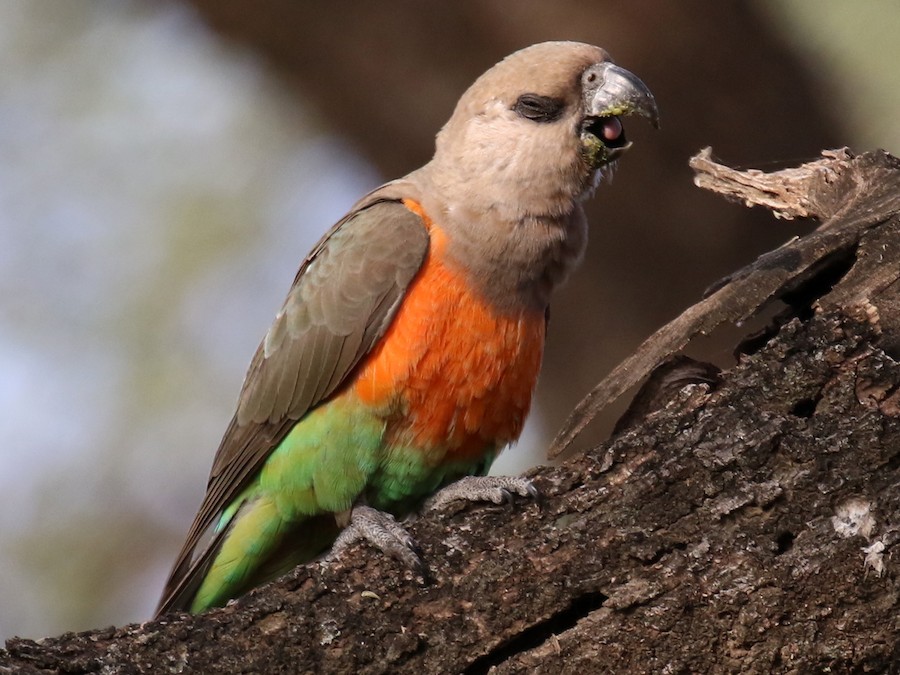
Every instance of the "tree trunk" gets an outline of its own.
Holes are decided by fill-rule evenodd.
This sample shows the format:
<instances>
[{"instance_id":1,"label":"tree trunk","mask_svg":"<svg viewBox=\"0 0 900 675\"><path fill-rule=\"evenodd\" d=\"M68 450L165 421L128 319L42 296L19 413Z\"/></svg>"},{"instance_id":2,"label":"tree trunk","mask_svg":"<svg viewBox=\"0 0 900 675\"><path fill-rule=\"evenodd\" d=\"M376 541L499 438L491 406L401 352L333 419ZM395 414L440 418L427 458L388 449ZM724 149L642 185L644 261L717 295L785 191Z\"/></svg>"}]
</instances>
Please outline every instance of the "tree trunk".
<instances>
[{"instance_id":1,"label":"tree trunk","mask_svg":"<svg viewBox=\"0 0 900 675\"><path fill-rule=\"evenodd\" d=\"M762 203L784 216L815 216L822 224L815 232L758 259L648 340L626 370L617 369L580 408L557 442L560 448L628 379L661 363L615 438L558 466L533 471L543 502L498 507L473 505L426 513L410 526L429 568L427 580L416 579L397 563L360 545L332 564L309 564L228 606L199 616L177 615L157 621L41 640L10 640L0 656L0 672L107 672L576 673L613 671L634 673L886 671L899 661L900 583L890 554L900 536L900 271L900 161L881 152L854 157L843 150L796 169L770 174L731 171L701 154L693 162L700 183L752 203ZM741 319L775 298L786 305L766 332L742 341L736 365L722 373L665 360L693 334Z\"/></svg>"}]
</instances>

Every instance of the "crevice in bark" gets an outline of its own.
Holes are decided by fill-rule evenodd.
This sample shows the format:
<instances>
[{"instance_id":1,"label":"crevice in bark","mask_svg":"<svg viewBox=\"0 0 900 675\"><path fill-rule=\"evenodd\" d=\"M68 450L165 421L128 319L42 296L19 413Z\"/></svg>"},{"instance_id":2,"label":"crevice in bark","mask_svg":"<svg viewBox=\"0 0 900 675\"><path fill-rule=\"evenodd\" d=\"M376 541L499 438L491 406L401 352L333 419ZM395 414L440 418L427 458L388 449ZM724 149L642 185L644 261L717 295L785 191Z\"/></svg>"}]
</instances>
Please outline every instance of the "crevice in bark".
<instances>
[{"instance_id":1,"label":"crevice in bark","mask_svg":"<svg viewBox=\"0 0 900 675\"><path fill-rule=\"evenodd\" d=\"M820 397L812 397L810 398L804 398L798 401L790 410L790 414L801 419L807 419L812 417L815 413L819 398Z\"/></svg>"},{"instance_id":2,"label":"crevice in bark","mask_svg":"<svg viewBox=\"0 0 900 675\"><path fill-rule=\"evenodd\" d=\"M778 534L775 541L777 547L775 553L776 556L784 554L791 550L796 535L793 532L785 530Z\"/></svg>"},{"instance_id":3,"label":"crevice in bark","mask_svg":"<svg viewBox=\"0 0 900 675\"><path fill-rule=\"evenodd\" d=\"M512 639L505 642L474 661L463 671L465 675L486 675L492 668L500 665L517 655L539 648L554 636L573 628L583 619L603 606L609 597L599 592L589 592L576 597L567 608L544 621L525 629Z\"/></svg>"},{"instance_id":4,"label":"crevice in bark","mask_svg":"<svg viewBox=\"0 0 900 675\"><path fill-rule=\"evenodd\" d=\"M666 557L677 551L683 551L687 549L688 545L686 542L681 542L679 541L659 549L649 558L645 560L641 560L642 564L646 566L652 566L662 561Z\"/></svg>"},{"instance_id":5,"label":"crevice in bark","mask_svg":"<svg viewBox=\"0 0 900 675\"><path fill-rule=\"evenodd\" d=\"M793 311L796 317L803 319L808 318L813 310L814 303L819 299L827 295L845 276L852 268L855 262L858 248L855 244L844 249L840 249L826 256L808 269L805 275L796 279L791 285L786 286L780 297Z\"/></svg>"}]
</instances>

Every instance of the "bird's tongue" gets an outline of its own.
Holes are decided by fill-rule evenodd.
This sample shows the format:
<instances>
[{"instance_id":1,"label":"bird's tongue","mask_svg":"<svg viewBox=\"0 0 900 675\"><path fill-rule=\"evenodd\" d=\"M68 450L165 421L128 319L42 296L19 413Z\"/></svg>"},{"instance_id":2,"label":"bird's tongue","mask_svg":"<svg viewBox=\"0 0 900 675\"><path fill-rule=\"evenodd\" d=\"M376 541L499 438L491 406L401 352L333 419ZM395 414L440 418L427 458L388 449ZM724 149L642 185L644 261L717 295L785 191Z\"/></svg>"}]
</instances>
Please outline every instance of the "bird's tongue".
<instances>
[{"instance_id":1,"label":"bird's tongue","mask_svg":"<svg viewBox=\"0 0 900 675\"><path fill-rule=\"evenodd\" d=\"M621 122L618 117L612 116L614 117L602 118L598 131L601 138L604 142L613 142L619 139L622 135L624 130Z\"/></svg>"}]
</instances>

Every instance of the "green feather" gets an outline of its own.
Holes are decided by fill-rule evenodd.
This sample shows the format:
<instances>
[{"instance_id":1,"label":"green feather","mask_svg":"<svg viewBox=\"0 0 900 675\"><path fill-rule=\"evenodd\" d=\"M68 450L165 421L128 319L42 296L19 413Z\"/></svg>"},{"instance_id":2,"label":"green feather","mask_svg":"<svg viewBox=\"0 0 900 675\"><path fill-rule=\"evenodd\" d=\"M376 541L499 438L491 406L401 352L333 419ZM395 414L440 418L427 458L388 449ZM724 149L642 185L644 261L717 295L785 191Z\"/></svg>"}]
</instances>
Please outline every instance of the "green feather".
<instances>
[{"instance_id":1,"label":"green feather","mask_svg":"<svg viewBox=\"0 0 900 675\"><path fill-rule=\"evenodd\" d=\"M445 462L446 448L420 448L401 440L387 445L383 412L370 409L348 392L314 409L297 423L266 461L256 479L222 512L215 531L226 531L219 550L192 603L191 611L195 613L220 604L321 554L330 547L340 530L334 516L348 511L362 496L368 505L402 516L418 505L428 495L457 478L474 473L486 473L496 453L490 450L480 462Z\"/></svg>"}]
</instances>

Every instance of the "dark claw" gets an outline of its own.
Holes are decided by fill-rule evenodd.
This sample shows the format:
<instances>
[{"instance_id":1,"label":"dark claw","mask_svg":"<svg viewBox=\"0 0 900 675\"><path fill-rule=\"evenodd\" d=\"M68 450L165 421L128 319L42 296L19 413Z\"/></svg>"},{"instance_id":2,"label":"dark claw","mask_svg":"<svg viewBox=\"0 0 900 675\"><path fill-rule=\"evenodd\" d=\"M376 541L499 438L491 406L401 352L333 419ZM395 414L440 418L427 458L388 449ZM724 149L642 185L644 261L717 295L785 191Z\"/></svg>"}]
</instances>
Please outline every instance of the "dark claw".
<instances>
[{"instance_id":1,"label":"dark claw","mask_svg":"<svg viewBox=\"0 0 900 675\"><path fill-rule=\"evenodd\" d=\"M413 565L411 567L413 572L416 577L425 577L426 573L426 569L421 557L417 555Z\"/></svg>"},{"instance_id":2,"label":"dark claw","mask_svg":"<svg viewBox=\"0 0 900 675\"><path fill-rule=\"evenodd\" d=\"M420 575L423 568L423 563L419 554L415 548L404 543L404 545L387 548L384 552L399 561L405 566L413 571L416 575Z\"/></svg>"},{"instance_id":3,"label":"dark claw","mask_svg":"<svg viewBox=\"0 0 900 675\"><path fill-rule=\"evenodd\" d=\"M417 578L421 580L422 585L430 585L434 583L434 579L428 568L420 558L419 564L414 571Z\"/></svg>"},{"instance_id":4,"label":"dark claw","mask_svg":"<svg viewBox=\"0 0 900 675\"><path fill-rule=\"evenodd\" d=\"M395 557L410 569L415 577L421 580L424 585L431 584L431 576L428 569L425 564L421 550L417 543L412 539L408 542L404 542L406 546L413 555L403 555L397 550Z\"/></svg>"},{"instance_id":5,"label":"dark claw","mask_svg":"<svg viewBox=\"0 0 900 675\"><path fill-rule=\"evenodd\" d=\"M502 487L500 491L503 498L503 500L508 506L513 507L515 500L515 496L512 492Z\"/></svg>"},{"instance_id":6,"label":"dark claw","mask_svg":"<svg viewBox=\"0 0 900 675\"><path fill-rule=\"evenodd\" d=\"M402 550L397 550L395 557L408 566L416 577L420 577L427 582L428 578L428 572L423 560L422 552L416 540L412 536L407 536L402 542L403 546L413 555L405 554Z\"/></svg>"},{"instance_id":7,"label":"dark claw","mask_svg":"<svg viewBox=\"0 0 900 675\"><path fill-rule=\"evenodd\" d=\"M534 484L535 483L530 483L527 488L527 492L531 498L538 507L539 511L543 511L545 505L545 501L542 494Z\"/></svg>"}]
</instances>

